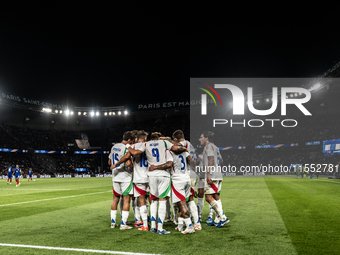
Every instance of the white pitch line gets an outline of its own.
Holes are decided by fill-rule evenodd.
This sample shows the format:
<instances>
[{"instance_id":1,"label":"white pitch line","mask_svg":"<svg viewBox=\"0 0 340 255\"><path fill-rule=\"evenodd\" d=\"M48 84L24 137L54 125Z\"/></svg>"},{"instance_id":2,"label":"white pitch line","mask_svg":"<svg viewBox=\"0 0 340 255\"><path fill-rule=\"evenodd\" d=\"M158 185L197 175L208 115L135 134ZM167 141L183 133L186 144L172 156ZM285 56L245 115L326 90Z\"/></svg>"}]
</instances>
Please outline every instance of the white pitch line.
<instances>
[{"instance_id":1,"label":"white pitch line","mask_svg":"<svg viewBox=\"0 0 340 255\"><path fill-rule=\"evenodd\" d=\"M315 180L322 181L323 181L335 183L340 183L340 180L339 182L337 181L333 181L323 180L317 179Z\"/></svg>"},{"instance_id":2,"label":"white pitch line","mask_svg":"<svg viewBox=\"0 0 340 255\"><path fill-rule=\"evenodd\" d=\"M102 192L90 193L77 195L69 196L60 197L45 199L31 201L21 202L9 204L0 205L0 207L15 205L22 204L37 202L53 200L61 199L65 198L69 198L83 196L97 194L109 192L113 192L111 191L106 191Z\"/></svg>"},{"instance_id":3,"label":"white pitch line","mask_svg":"<svg viewBox=\"0 0 340 255\"><path fill-rule=\"evenodd\" d=\"M75 251L92 253L96 253L113 254L132 255L157 255L155 254L140 253L126 252L117 251L101 250L84 249L72 248L56 247L42 246L28 245L12 244L0 243L0 246L14 247L29 248L41 249L50 250L54 250L71 251Z\"/></svg>"}]
</instances>

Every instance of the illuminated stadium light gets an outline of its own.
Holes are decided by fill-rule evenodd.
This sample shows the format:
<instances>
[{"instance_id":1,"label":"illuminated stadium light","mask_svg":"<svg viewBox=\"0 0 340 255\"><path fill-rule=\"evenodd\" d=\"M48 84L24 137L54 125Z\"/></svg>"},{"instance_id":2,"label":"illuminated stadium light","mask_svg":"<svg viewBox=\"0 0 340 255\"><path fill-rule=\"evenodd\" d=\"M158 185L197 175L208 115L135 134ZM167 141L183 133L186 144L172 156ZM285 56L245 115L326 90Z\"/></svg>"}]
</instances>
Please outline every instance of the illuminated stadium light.
<instances>
[{"instance_id":1,"label":"illuminated stadium light","mask_svg":"<svg viewBox=\"0 0 340 255\"><path fill-rule=\"evenodd\" d=\"M124 111L124 114L127 115L128 113L128 111Z\"/></svg>"},{"instance_id":2,"label":"illuminated stadium light","mask_svg":"<svg viewBox=\"0 0 340 255\"><path fill-rule=\"evenodd\" d=\"M256 100L256 103L260 103L260 101L258 100Z\"/></svg>"},{"instance_id":3,"label":"illuminated stadium light","mask_svg":"<svg viewBox=\"0 0 340 255\"><path fill-rule=\"evenodd\" d=\"M113 112L112 111L112 115L115 115L117 113Z\"/></svg>"},{"instance_id":4,"label":"illuminated stadium light","mask_svg":"<svg viewBox=\"0 0 340 255\"><path fill-rule=\"evenodd\" d=\"M296 93L293 95L296 97L299 95Z\"/></svg>"},{"instance_id":5,"label":"illuminated stadium light","mask_svg":"<svg viewBox=\"0 0 340 255\"><path fill-rule=\"evenodd\" d=\"M43 108L42 111L44 112L51 113L52 111L52 109L48 108Z\"/></svg>"},{"instance_id":6,"label":"illuminated stadium light","mask_svg":"<svg viewBox=\"0 0 340 255\"><path fill-rule=\"evenodd\" d=\"M312 91L317 90L323 87L321 85L320 83L317 83L314 85L309 89L307 90Z\"/></svg>"},{"instance_id":7,"label":"illuminated stadium light","mask_svg":"<svg viewBox=\"0 0 340 255\"><path fill-rule=\"evenodd\" d=\"M65 110L65 114L67 117L70 113L70 111L69 110Z\"/></svg>"},{"instance_id":8,"label":"illuminated stadium light","mask_svg":"<svg viewBox=\"0 0 340 255\"><path fill-rule=\"evenodd\" d=\"M63 111L61 110L59 112L61 115Z\"/></svg>"},{"instance_id":9,"label":"illuminated stadium light","mask_svg":"<svg viewBox=\"0 0 340 255\"><path fill-rule=\"evenodd\" d=\"M78 115L81 115L81 112L78 112Z\"/></svg>"},{"instance_id":10,"label":"illuminated stadium light","mask_svg":"<svg viewBox=\"0 0 340 255\"><path fill-rule=\"evenodd\" d=\"M73 115L75 113L72 111L71 110L70 115Z\"/></svg>"},{"instance_id":11,"label":"illuminated stadium light","mask_svg":"<svg viewBox=\"0 0 340 255\"><path fill-rule=\"evenodd\" d=\"M58 110L55 110L56 115L58 112Z\"/></svg>"},{"instance_id":12,"label":"illuminated stadium light","mask_svg":"<svg viewBox=\"0 0 340 255\"><path fill-rule=\"evenodd\" d=\"M92 111L90 114L92 117L96 114Z\"/></svg>"},{"instance_id":13,"label":"illuminated stadium light","mask_svg":"<svg viewBox=\"0 0 340 255\"><path fill-rule=\"evenodd\" d=\"M295 95L291 94L290 93L290 97L293 97Z\"/></svg>"},{"instance_id":14,"label":"illuminated stadium light","mask_svg":"<svg viewBox=\"0 0 340 255\"><path fill-rule=\"evenodd\" d=\"M87 112L84 112L83 115L86 116L87 114Z\"/></svg>"},{"instance_id":15,"label":"illuminated stadium light","mask_svg":"<svg viewBox=\"0 0 340 255\"><path fill-rule=\"evenodd\" d=\"M110 117L112 114L112 112L109 112Z\"/></svg>"},{"instance_id":16,"label":"illuminated stadium light","mask_svg":"<svg viewBox=\"0 0 340 255\"><path fill-rule=\"evenodd\" d=\"M107 112L105 112L104 115L107 116Z\"/></svg>"},{"instance_id":17,"label":"illuminated stadium light","mask_svg":"<svg viewBox=\"0 0 340 255\"><path fill-rule=\"evenodd\" d=\"M269 102L271 100L268 98L267 97L266 102Z\"/></svg>"},{"instance_id":18,"label":"illuminated stadium light","mask_svg":"<svg viewBox=\"0 0 340 255\"><path fill-rule=\"evenodd\" d=\"M99 112L96 112L96 116L99 116L100 115Z\"/></svg>"},{"instance_id":19,"label":"illuminated stadium light","mask_svg":"<svg viewBox=\"0 0 340 255\"><path fill-rule=\"evenodd\" d=\"M118 115L121 115L121 111L118 111Z\"/></svg>"}]
</instances>

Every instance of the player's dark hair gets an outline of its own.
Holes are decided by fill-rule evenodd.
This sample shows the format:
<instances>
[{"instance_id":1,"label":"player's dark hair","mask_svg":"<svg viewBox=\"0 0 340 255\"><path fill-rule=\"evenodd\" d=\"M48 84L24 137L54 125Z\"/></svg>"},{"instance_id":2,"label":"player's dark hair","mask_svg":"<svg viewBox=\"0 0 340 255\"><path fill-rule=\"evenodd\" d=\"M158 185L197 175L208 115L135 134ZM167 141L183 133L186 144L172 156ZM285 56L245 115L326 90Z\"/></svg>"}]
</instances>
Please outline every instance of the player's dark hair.
<instances>
[{"instance_id":1,"label":"player's dark hair","mask_svg":"<svg viewBox=\"0 0 340 255\"><path fill-rule=\"evenodd\" d=\"M208 138L209 142L213 142L214 138L212 137L214 137L214 133L211 131L206 131L202 132L202 133L205 138Z\"/></svg>"},{"instance_id":2,"label":"player's dark hair","mask_svg":"<svg viewBox=\"0 0 340 255\"><path fill-rule=\"evenodd\" d=\"M184 139L184 134L182 130L176 130L173 134L173 136L172 134L173 139L179 139L177 140Z\"/></svg>"},{"instance_id":3,"label":"player's dark hair","mask_svg":"<svg viewBox=\"0 0 340 255\"><path fill-rule=\"evenodd\" d=\"M134 130L130 132L132 133L132 135L136 138L137 138L138 132L138 130Z\"/></svg>"},{"instance_id":4,"label":"player's dark hair","mask_svg":"<svg viewBox=\"0 0 340 255\"><path fill-rule=\"evenodd\" d=\"M123 135L123 140L128 141L129 139L134 140L135 136L133 135L132 131L126 131Z\"/></svg>"},{"instance_id":5,"label":"player's dark hair","mask_svg":"<svg viewBox=\"0 0 340 255\"><path fill-rule=\"evenodd\" d=\"M143 130L139 130L141 131L138 131L137 138L140 139L146 139L146 138L148 134L148 133Z\"/></svg>"},{"instance_id":6,"label":"player's dark hair","mask_svg":"<svg viewBox=\"0 0 340 255\"><path fill-rule=\"evenodd\" d=\"M163 135L159 132L153 132L151 135L151 139L154 140L160 139L159 138Z\"/></svg>"}]
</instances>

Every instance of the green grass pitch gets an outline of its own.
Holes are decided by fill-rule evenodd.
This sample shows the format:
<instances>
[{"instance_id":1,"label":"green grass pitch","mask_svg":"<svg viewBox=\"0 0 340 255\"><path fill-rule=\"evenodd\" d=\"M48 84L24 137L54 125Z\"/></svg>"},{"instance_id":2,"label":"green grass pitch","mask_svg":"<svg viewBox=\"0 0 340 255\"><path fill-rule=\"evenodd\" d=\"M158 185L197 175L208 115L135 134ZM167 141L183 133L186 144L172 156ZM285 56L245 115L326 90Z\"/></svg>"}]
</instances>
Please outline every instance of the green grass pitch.
<instances>
[{"instance_id":1,"label":"green grass pitch","mask_svg":"<svg viewBox=\"0 0 340 255\"><path fill-rule=\"evenodd\" d=\"M159 235L148 232L141 232L136 229L123 231L110 228L110 207L112 199L112 187L111 178L36 179L35 183L21 180L21 186L6 185L6 180L0 180L0 243L102 250L142 253L169 254L340 254L340 181L324 179L297 179L293 176L241 177L228 177L224 179L221 194L224 211L230 220L229 224L220 229L203 224L203 230L191 235L184 235L174 230L174 223L164 223L164 228L173 232L169 235ZM82 251L59 251L30 248L0 246L0 254L90 254ZM205 201L203 216L205 222L208 212L208 206ZM129 221L133 222L134 217L131 209Z\"/></svg>"}]
</instances>

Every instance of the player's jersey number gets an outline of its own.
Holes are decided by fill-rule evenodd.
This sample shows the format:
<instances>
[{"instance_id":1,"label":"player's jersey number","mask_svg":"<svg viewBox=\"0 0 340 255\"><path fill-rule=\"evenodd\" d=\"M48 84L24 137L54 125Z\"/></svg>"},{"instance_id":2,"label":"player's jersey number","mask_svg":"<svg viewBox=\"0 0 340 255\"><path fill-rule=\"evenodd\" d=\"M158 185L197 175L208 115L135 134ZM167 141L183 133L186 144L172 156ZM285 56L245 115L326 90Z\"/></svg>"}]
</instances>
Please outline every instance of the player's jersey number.
<instances>
[{"instance_id":1,"label":"player's jersey number","mask_svg":"<svg viewBox=\"0 0 340 255\"><path fill-rule=\"evenodd\" d=\"M185 164L184 157L181 155L179 155L179 157L181 160L181 170L182 172L185 168Z\"/></svg>"},{"instance_id":2,"label":"player's jersey number","mask_svg":"<svg viewBox=\"0 0 340 255\"><path fill-rule=\"evenodd\" d=\"M114 163L119 161L118 154L119 153L114 153L113 156L113 164L116 164ZM117 165L118 168L120 165Z\"/></svg>"},{"instance_id":3,"label":"player's jersey number","mask_svg":"<svg viewBox=\"0 0 340 255\"><path fill-rule=\"evenodd\" d=\"M157 162L159 162L159 152L158 148L153 148L152 151L152 156L155 157Z\"/></svg>"},{"instance_id":4,"label":"player's jersey number","mask_svg":"<svg viewBox=\"0 0 340 255\"><path fill-rule=\"evenodd\" d=\"M140 163L140 167L144 167L142 166L147 167L148 167L148 163L145 153L143 153L141 154Z\"/></svg>"}]
</instances>

